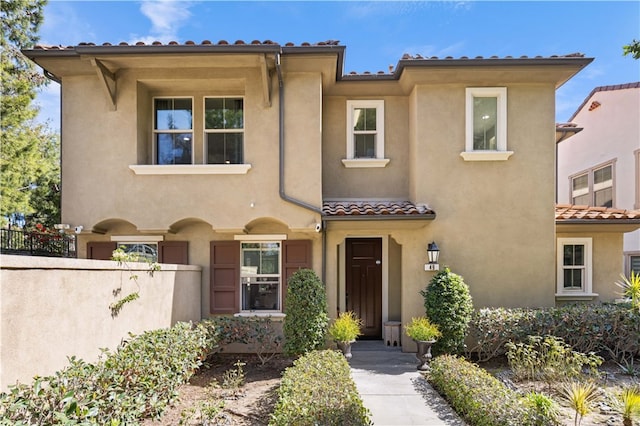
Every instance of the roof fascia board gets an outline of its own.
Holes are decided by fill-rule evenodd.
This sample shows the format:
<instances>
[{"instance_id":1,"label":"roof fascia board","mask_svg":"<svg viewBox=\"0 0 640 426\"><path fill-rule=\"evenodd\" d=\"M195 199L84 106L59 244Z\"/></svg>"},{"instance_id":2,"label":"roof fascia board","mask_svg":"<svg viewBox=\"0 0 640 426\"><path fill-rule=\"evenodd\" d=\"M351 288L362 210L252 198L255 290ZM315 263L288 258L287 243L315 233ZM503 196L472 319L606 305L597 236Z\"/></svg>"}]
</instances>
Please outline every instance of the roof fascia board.
<instances>
[{"instance_id":1,"label":"roof fascia board","mask_svg":"<svg viewBox=\"0 0 640 426\"><path fill-rule=\"evenodd\" d=\"M424 214L420 215L377 215L343 216L327 216L323 215L322 219L326 221L382 221L405 220L433 220L436 218L436 214Z\"/></svg>"}]
</instances>

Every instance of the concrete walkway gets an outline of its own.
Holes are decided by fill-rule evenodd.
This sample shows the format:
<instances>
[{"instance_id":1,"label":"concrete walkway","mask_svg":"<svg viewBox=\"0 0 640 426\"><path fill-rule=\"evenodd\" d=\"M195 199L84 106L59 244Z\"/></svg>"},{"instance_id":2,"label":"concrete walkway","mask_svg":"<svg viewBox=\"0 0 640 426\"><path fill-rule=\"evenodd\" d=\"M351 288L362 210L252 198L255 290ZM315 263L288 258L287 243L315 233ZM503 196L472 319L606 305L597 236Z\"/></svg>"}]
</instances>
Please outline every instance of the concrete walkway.
<instances>
[{"instance_id":1,"label":"concrete walkway","mask_svg":"<svg viewBox=\"0 0 640 426\"><path fill-rule=\"evenodd\" d=\"M399 347L386 347L382 341L358 341L351 346L353 356L350 361L352 375L365 406L372 412L371 418L375 426L399 425L448 426L462 426L466 425L451 408L448 404L428 383L416 369L417 361L414 353L403 353Z\"/></svg>"}]
</instances>

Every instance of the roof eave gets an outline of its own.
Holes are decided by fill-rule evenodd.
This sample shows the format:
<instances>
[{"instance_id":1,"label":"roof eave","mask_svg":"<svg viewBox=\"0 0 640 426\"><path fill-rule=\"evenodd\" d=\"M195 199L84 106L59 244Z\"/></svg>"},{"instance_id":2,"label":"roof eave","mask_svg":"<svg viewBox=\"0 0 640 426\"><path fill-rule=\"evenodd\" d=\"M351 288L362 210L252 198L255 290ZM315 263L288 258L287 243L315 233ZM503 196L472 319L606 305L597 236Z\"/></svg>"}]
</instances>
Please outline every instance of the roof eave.
<instances>
[{"instance_id":1,"label":"roof eave","mask_svg":"<svg viewBox=\"0 0 640 426\"><path fill-rule=\"evenodd\" d=\"M436 218L436 214L434 213L432 214L408 215L344 215L322 216L322 219L326 221L372 221L395 220L433 220Z\"/></svg>"}]
</instances>

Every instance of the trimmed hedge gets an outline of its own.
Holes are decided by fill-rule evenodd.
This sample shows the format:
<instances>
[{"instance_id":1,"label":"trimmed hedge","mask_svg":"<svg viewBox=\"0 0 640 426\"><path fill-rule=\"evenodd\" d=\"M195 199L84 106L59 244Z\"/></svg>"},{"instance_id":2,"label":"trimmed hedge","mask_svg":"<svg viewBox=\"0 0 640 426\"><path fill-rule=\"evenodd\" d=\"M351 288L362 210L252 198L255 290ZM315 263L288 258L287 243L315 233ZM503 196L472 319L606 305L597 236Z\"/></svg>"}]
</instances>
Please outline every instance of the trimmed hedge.
<instances>
[{"instance_id":1,"label":"trimmed hedge","mask_svg":"<svg viewBox=\"0 0 640 426\"><path fill-rule=\"evenodd\" d=\"M89 363L71 356L68 367L48 377L36 377L31 385L21 384L12 387L9 392L0 394L0 425L62 424L109 425L138 424L142 418L159 418L167 406L177 398L177 387L186 382L200 366L213 345L213 336L202 326L193 326L189 323L177 323L173 328L150 331L138 336L130 335L131 339L122 343L114 353L104 350L100 359L95 363Z\"/></svg>"},{"instance_id":2,"label":"trimmed hedge","mask_svg":"<svg viewBox=\"0 0 640 426\"><path fill-rule=\"evenodd\" d=\"M462 276L452 272L446 267L433 277L428 286L420 292L424 299L424 304L426 315L432 323L436 324L442 334L433 345L433 354L437 355L445 353L452 354L458 354L463 352L465 347L464 342L473 313L473 304L469 289Z\"/></svg>"},{"instance_id":3,"label":"trimmed hedge","mask_svg":"<svg viewBox=\"0 0 640 426\"><path fill-rule=\"evenodd\" d=\"M364 406L353 381L350 375L350 368L345 358L341 353L331 350L309 352L295 361L293 366L285 370L278 393L278 400L270 421L269 425L276 426L295 425L299 426L328 425L370 425L369 412Z\"/></svg>"},{"instance_id":4,"label":"trimmed hedge","mask_svg":"<svg viewBox=\"0 0 640 426\"><path fill-rule=\"evenodd\" d=\"M612 358L619 361L640 355L640 316L631 310L629 304L581 304L559 307L528 309L487 308L476 311L470 324L469 337L476 345L468 351L477 354L478 360L483 361L506 354L505 344L510 341L514 343L525 343L530 335L542 336L549 335L561 338L576 351L584 353L594 352L606 358Z\"/></svg>"},{"instance_id":5,"label":"trimmed hedge","mask_svg":"<svg viewBox=\"0 0 640 426\"><path fill-rule=\"evenodd\" d=\"M325 286L313 270L309 269L299 269L288 279L285 306L286 317L283 326L283 331L285 339L284 346L284 354L296 356L310 351L320 349L324 344L329 321Z\"/></svg>"},{"instance_id":6,"label":"trimmed hedge","mask_svg":"<svg viewBox=\"0 0 640 426\"><path fill-rule=\"evenodd\" d=\"M434 358L430 365L431 370L427 378L434 388L448 400L454 410L472 426L520 426L534 424L539 421L541 413L527 407L518 394L508 388L496 378L481 368L457 356L445 355ZM540 424L553 424L551 420Z\"/></svg>"}]
</instances>

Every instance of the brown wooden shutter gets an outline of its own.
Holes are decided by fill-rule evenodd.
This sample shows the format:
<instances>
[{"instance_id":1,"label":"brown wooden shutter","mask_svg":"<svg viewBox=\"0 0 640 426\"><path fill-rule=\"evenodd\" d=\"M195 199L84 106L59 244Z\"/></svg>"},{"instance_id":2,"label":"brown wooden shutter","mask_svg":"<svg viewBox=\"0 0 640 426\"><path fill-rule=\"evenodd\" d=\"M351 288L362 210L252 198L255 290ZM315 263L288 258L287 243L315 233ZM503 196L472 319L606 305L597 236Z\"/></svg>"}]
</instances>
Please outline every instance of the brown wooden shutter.
<instances>
[{"instance_id":1,"label":"brown wooden shutter","mask_svg":"<svg viewBox=\"0 0 640 426\"><path fill-rule=\"evenodd\" d=\"M240 241L212 241L210 247L210 312L213 314L233 314L239 311L240 262Z\"/></svg>"},{"instance_id":2,"label":"brown wooden shutter","mask_svg":"<svg viewBox=\"0 0 640 426\"><path fill-rule=\"evenodd\" d=\"M283 271L282 296L283 304L282 309L284 312L284 303L287 292L287 284L288 280L294 273L300 269L311 269L312 267L311 259L312 249L312 240L284 240L282 246L283 246L282 259L282 273Z\"/></svg>"},{"instance_id":3,"label":"brown wooden shutter","mask_svg":"<svg viewBox=\"0 0 640 426\"><path fill-rule=\"evenodd\" d=\"M158 243L158 262L162 263L181 264L188 264L188 241L162 241Z\"/></svg>"},{"instance_id":4,"label":"brown wooden shutter","mask_svg":"<svg viewBox=\"0 0 640 426\"><path fill-rule=\"evenodd\" d=\"M117 247L116 242L87 242L87 258L97 260L111 260L113 252Z\"/></svg>"}]
</instances>

